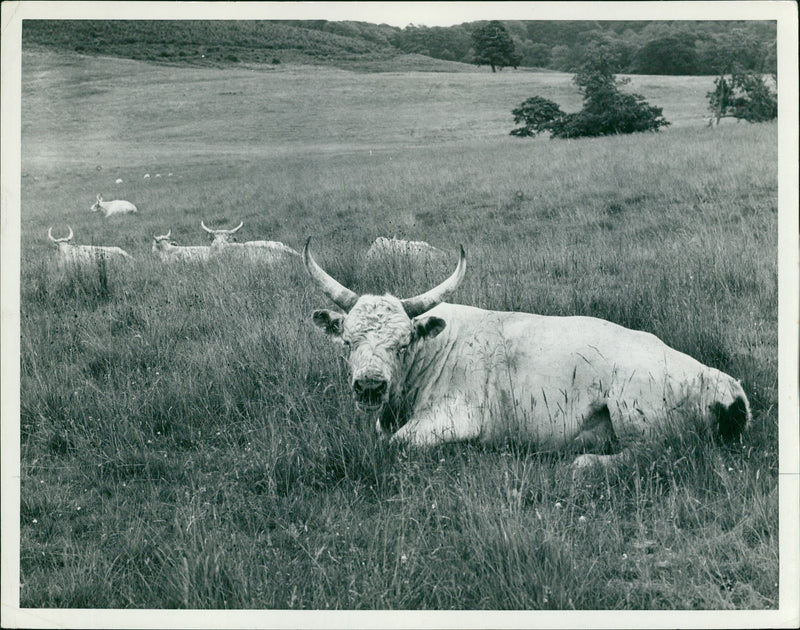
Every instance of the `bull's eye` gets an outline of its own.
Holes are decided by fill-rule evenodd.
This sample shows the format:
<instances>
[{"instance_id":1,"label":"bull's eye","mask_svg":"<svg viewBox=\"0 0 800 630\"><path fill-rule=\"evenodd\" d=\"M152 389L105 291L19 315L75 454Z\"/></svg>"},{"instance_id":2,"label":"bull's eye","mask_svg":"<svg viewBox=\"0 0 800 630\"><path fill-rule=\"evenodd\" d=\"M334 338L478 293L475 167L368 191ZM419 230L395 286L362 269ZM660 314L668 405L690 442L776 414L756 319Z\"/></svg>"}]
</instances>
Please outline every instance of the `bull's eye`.
<instances>
[{"instance_id":1,"label":"bull's eye","mask_svg":"<svg viewBox=\"0 0 800 630\"><path fill-rule=\"evenodd\" d=\"M405 344L398 346L396 349L396 353L398 356L402 354L408 347L409 344Z\"/></svg>"}]
</instances>

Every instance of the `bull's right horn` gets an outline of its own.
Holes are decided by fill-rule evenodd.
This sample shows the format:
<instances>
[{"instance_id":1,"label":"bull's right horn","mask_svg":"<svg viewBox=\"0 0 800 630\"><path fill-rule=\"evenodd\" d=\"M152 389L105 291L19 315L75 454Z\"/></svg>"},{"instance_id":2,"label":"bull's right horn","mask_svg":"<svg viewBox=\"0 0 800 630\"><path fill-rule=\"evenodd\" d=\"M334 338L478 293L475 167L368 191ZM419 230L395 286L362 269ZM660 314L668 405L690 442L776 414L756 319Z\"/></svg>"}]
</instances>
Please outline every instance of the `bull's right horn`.
<instances>
[{"instance_id":1,"label":"bull's right horn","mask_svg":"<svg viewBox=\"0 0 800 630\"><path fill-rule=\"evenodd\" d=\"M51 241L55 243L56 243L59 241L53 237L52 234L52 225L48 230L48 236Z\"/></svg>"},{"instance_id":2,"label":"bull's right horn","mask_svg":"<svg viewBox=\"0 0 800 630\"><path fill-rule=\"evenodd\" d=\"M464 248L460 245L459 260L456 269L450 277L434 288L422 294L401 300L404 309L411 319L426 312L440 303L451 293L456 290L463 278L466 270L466 258Z\"/></svg>"},{"instance_id":3,"label":"bull's right horn","mask_svg":"<svg viewBox=\"0 0 800 630\"><path fill-rule=\"evenodd\" d=\"M307 238L302 254L305 268L312 279L319 288L324 293L338 306L346 312L350 310L359 298L357 294L342 285L323 270L315 261L310 252L309 246L311 237Z\"/></svg>"},{"instance_id":4,"label":"bull's right horn","mask_svg":"<svg viewBox=\"0 0 800 630\"><path fill-rule=\"evenodd\" d=\"M201 227L206 231L209 233L214 234L215 230L213 230L204 225L204 223L201 219Z\"/></svg>"}]
</instances>

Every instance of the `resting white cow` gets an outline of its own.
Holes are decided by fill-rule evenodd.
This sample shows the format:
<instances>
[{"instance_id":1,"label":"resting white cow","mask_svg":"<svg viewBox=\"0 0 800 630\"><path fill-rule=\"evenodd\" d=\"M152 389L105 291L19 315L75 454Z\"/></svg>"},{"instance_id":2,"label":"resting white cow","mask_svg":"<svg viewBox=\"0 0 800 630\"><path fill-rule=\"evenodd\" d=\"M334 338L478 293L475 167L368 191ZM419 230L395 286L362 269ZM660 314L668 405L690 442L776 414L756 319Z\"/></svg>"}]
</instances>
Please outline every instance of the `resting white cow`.
<instances>
[{"instance_id":1,"label":"resting white cow","mask_svg":"<svg viewBox=\"0 0 800 630\"><path fill-rule=\"evenodd\" d=\"M441 302L458 287L465 273L466 258L462 247L456 271L440 285L421 295L401 300L391 295L358 295L333 279L315 262L309 250L309 238L303 251L305 267L317 286L345 313L318 309L313 315L314 323L349 351L350 382L358 407L378 412L377 429L395 441L421 446L466 439L490 440L515 434L546 449L570 449L601 452L617 442L628 442L664 428L665 421L700 413L722 437L733 438L741 432L750 418L749 402L738 380L669 347L652 334L632 330L593 317L555 317L513 312L500 312ZM579 457L575 464L607 463L609 457L590 454Z\"/></svg>"},{"instance_id":2,"label":"resting white cow","mask_svg":"<svg viewBox=\"0 0 800 630\"><path fill-rule=\"evenodd\" d=\"M211 257L212 249L208 246L180 246L174 241L170 240L171 234L171 229L167 234L158 236L153 235L152 252L165 263L181 261L200 261L207 260Z\"/></svg>"},{"instance_id":3,"label":"resting white cow","mask_svg":"<svg viewBox=\"0 0 800 630\"><path fill-rule=\"evenodd\" d=\"M58 264L60 268L72 265L77 265L96 262L99 258L108 259L113 259L134 260L131 256L121 248L112 246L73 245L70 241L73 239L73 231L69 225L69 236L62 238L54 238L52 234L52 226L48 230L48 237L58 247Z\"/></svg>"},{"instance_id":4,"label":"resting white cow","mask_svg":"<svg viewBox=\"0 0 800 630\"><path fill-rule=\"evenodd\" d=\"M423 241L410 241L394 238L378 237L370 246L364 258L369 262L388 257L405 256L414 258L425 257L443 257L445 252Z\"/></svg>"},{"instance_id":5,"label":"resting white cow","mask_svg":"<svg viewBox=\"0 0 800 630\"><path fill-rule=\"evenodd\" d=\"M136 213L137 209L135 205L130 202L122 200L115 200L104 202L100 194L97 194L97 201L90 207L90 211L95 212L102 209L105 217L122 214Z\"/></svg>"},{"instance_id":6,"label":"resting white cow","mask_svg":"<svg viewBox=\"0 0 800 630\"><path fill-rule=\"evenodd\" d=\"M243 226L243 222L233 229L214 229L207 227L201 220L201 227L212 236L211 246L220 250L226 249L230 252L237 252L261 259L276 260L290 256L300 257L299 252L281 242L273 241L247 241L243 243L235 242L235 233Z\"/></svg>"}]
</instances>

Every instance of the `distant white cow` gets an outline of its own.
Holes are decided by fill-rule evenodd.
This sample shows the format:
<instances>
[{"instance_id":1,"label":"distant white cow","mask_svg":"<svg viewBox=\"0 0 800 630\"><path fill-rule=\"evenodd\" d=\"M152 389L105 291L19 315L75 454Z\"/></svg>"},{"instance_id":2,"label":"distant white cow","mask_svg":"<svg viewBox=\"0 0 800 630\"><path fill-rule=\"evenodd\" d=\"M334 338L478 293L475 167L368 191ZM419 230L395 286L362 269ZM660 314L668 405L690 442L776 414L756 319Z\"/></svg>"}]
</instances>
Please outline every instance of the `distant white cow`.
<instances>
[{"instance_id":1,"label":"distant white cow","mask_svg":"<svg viewBox=\"0 0 800 630\"><path fill-rule=\"evenodd\" d=\"M182 261L204 261L209 259L213 253L211 247L207 246L180 246L174 241L170 240L171 234L171 229L164 235L153 235L152 251L161 261L166 263Z\"/></svg>"},{"instance_id":2,"label":"distant white cow","mask_svg":"<svg viewBox=\"0 0 800 630\"><path fill-rule=\"evenodd\" d=\"M48 230L48 237L58 247L58 262L59 268L64 268L68 266L73 266L95 262L100 259L134 260L129 254L119 247L109 246L74 245L70 242L73 237L73 230L68 225L69 235L63 238L54 238L52 234L52 226Z\"/></svg>"},{"instance_id":3,"label":"distant white cow","mask_svg":"<svg viewBox=\"0 0 800 630\"><path fill-rule=\"evenodd\" d=\"M368 262L372 262L400 256L410 258L417 260L426 258L433 259L446 256L445 252L423 241L411 241L395 238L377 237L366 253L365 258Z\"/></svg>"},{"instance_id":4,"label":"distant white cow","mask_svg":"<svg viewBox=\"0 0 800 630\"><path fill-rule=\"evenodd\" d=\"M130 202L122 200L115 200L104 202L100 194L97 194L97 201L90 207L90 211L95 212L103 209L105 217L122 214L136 213L137 209L135 205Z\"/></svg>"},{"instance_id":5,"label":"distant white cow","mask_svg":"<svg viewBox=\"0 0 800 630\"><path fill-rule=\"evenodd\" d=\"M207 227L201 220L201 227L212 236L211 247L221 251L226 250L230 252L239 252L249 256L267 260L277 260L288 257L301 257L298 251L278 241L247 241L243 243L236 242L234 234L244 225L242 221L237 227L230 229L214 229Z\"/></svg>"}]
</instances>

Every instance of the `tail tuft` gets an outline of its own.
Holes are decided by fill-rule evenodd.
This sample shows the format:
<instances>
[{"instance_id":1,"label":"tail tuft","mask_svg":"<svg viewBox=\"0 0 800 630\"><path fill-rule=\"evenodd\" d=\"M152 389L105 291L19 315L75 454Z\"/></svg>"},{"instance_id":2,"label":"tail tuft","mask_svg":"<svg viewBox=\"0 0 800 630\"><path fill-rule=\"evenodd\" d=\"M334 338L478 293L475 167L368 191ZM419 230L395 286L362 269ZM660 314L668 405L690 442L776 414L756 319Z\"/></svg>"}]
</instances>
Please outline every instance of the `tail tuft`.
<instances>
[{"instance_id":1,"label":"tail tuft","mask_svg":"<svg viewBox=\"0 0 800 630\"><path fill-rule=\"evenodd\" d=\"M718 402L713 405L711 409L713 420L713 426L716 434L725 441L731 441L737 438L742 432L750 419L750 411L747 399L743 396L738 396L728 407Z\"/></svg>"}]
</instances>

